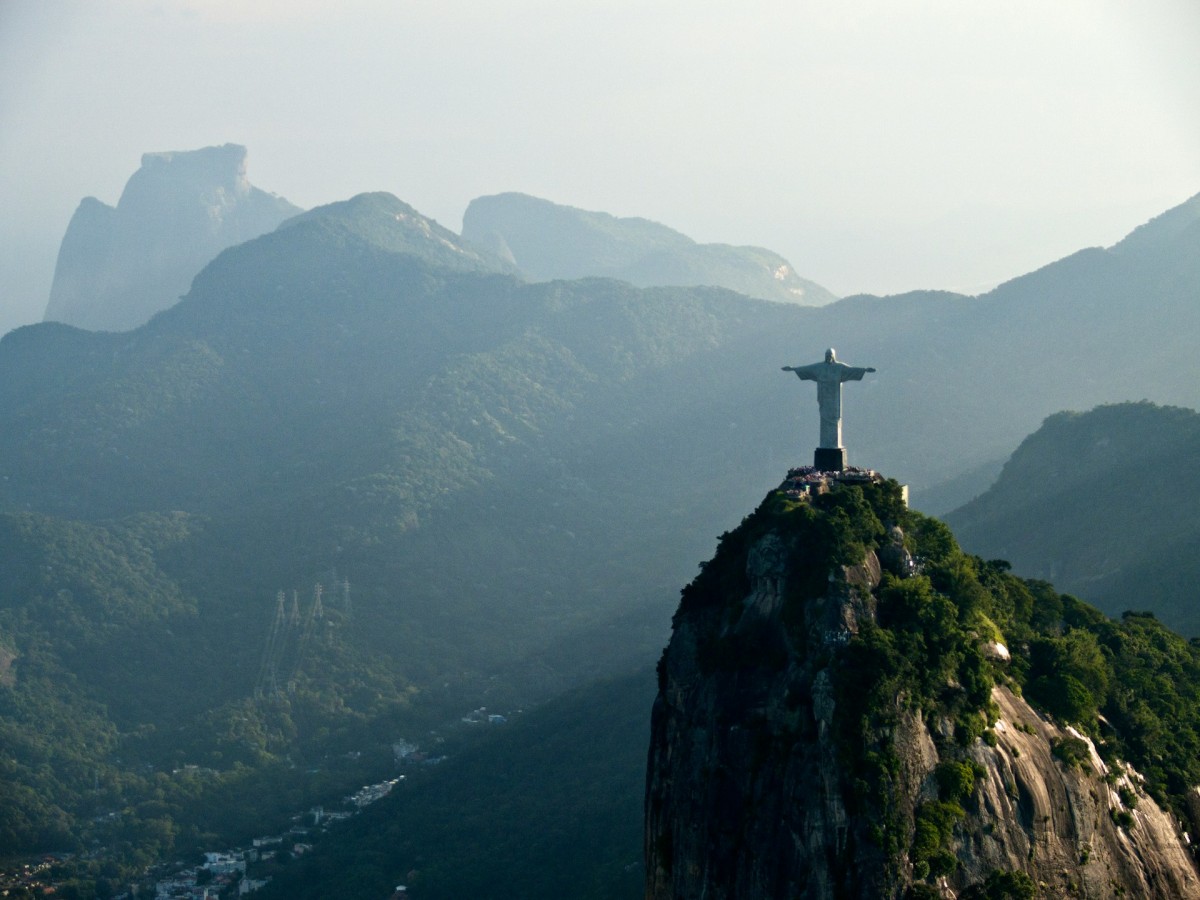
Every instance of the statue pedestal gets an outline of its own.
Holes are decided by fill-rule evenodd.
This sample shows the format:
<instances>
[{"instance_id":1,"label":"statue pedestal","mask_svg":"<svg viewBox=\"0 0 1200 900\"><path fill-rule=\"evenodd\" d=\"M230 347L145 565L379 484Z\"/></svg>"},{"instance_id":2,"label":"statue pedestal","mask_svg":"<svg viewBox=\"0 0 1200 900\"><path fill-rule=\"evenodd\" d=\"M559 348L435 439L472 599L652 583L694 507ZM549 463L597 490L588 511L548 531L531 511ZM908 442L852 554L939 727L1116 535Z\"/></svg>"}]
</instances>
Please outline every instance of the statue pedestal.
<instances>
[{"instance_id":1,"label":"statue pedestal","mask_svg":"<svg viewBox=\"0 0 1200 900\"><path fill-rule=\"evenodd\" d=\"M846 448L835 448L817 447L814 454L814 468L820 471L844 471L846 464Z\"/></svg>"}]
</instances>

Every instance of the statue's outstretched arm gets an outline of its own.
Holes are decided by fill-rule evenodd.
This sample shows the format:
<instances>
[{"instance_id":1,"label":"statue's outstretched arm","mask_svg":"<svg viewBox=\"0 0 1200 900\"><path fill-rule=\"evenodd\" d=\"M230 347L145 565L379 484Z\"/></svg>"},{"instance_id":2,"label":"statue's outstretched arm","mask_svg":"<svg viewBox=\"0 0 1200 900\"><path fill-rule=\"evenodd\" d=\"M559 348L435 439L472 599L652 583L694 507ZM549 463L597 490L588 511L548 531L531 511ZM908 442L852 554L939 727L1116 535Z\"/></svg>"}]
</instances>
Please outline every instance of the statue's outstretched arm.
<instances>
[{"instance_id":1,"label":"statue's outstretched arm","mask_svg":"<svg viewBox=\"0 0 1200 900\"><path fill-rule=\"evenodd\" d=\"M782 367L782 371L790 371L796 374L802 380L819 380L819 376L825 365L824 363L804 366L786 366Z\"/></svg>"}]
</instances>

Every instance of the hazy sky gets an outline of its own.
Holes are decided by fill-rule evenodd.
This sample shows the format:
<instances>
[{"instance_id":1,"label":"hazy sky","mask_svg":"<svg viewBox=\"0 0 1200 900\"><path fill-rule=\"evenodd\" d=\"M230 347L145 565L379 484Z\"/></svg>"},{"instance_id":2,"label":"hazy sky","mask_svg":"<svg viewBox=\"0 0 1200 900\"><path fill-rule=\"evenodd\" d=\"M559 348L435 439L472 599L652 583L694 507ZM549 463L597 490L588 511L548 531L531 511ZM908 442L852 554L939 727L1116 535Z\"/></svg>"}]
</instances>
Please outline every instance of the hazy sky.
<instances>
[{"instance_id":1,"label":"hazy sky","mask_svg":"<svg viewBox=\"0 0 1200 900\"><path fill-rule=\"evenodd\" d=\"M61 234L80 199L89 194L113 204L145 151L184 150L233 141L248 146L250 181L307 208L371 189L389 191L456 231L471 197L514 189L579 207L656 219L701 240L764 245L788 257L800 273L840 293L942 288L974 292L1087 246L1111 244L1141 222L1200 191L1200 9L1195 0L995 0L817 2L601 0L103 0L0 0L0 331L41 319Z\"/></svg>"}]
</instances>

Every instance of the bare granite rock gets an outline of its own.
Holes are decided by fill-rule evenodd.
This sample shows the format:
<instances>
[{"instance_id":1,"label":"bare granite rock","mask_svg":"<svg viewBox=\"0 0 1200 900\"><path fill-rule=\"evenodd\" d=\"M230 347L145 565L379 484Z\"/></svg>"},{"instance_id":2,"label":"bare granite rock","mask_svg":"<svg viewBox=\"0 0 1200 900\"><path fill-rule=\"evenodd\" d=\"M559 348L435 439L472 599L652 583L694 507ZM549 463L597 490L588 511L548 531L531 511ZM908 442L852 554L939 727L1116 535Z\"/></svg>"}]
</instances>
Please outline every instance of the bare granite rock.
<instances>
[{"instance_id":1,"label":"bare granite rock","mask_svg":"<svg viewBox=\"0 0 1200 900\"><path fill-rule=\"evenodd\" d=\"M223 249L266 233L301 210L286 200L253 187L246 178L246 148L230 144L191 151L143 154L140 169L129 179L115 208L92 197L84 198L71 220L61 244L45 318L90 330L123 331L139 326L157 312L173 305L188 289L194 276Z\"/></svg>"}]
</instances>

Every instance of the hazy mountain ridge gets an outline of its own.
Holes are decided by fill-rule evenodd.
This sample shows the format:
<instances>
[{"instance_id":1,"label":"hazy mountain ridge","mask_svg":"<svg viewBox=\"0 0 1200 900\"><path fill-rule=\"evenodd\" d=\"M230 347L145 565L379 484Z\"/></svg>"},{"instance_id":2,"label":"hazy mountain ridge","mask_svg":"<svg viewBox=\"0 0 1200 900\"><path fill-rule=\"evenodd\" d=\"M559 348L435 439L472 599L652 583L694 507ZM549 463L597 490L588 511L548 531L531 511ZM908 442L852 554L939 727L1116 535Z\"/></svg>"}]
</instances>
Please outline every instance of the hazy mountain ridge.
<instances>
[{"instance_id":1,"label":"hazy mountain ridge","mask_svg":"<svg viewBox=\"0 0 1200 900\"><path fill-rule=\"evenodd\" d=\"M115 208L92 197L82 199L61 244L45 320L105 331L125 331L146 322L155 312L171 307L186 290L193 276L223 249L270 231L281 223L300 224L319 219L327 228L360 228L364 219L352 210L371 204L403 224L402 229L375 228L357 235L392 252L408 252L433 264L473 271L518 272L504 238L486 227L474 245L387 194L365 194L323 207L311 217L283 199L251 186L245 177L246 148L231 144L192 151L143 154L141 168L131 176ZM664 226L641 219L624 219L563 207L519 195L503 195L474 202L517 201L559 211L557 226L537 235L537 240L554 241L571 260L569 277L604 275L624 278L636 284L717 284L773 299L816 304L834 299L826 290L797 277L783 258L760 248L699 244ZM568 249L562 240L567 236L583 240L582 246ZM613 268L600 261L614 254L624 261ZM480 216L469 208L467 217L473 224ZM529 257L532 272L541 268Z\"/></svg>"},{"instance_id":2,"label":"hazy mountain ridge","mask_svg":"<svg viewBox=\"0 0 1200 900\"><path fill-rule=\"evenodd\" d=\"M643 218L618 218L607 213L587 211L518 193L508 193L472 199L463 217L463 237L514 263L531 280L575 279L583 277L614 277L642 287L709 285L724 287L758 298L817 307L837 299L829 291L799 276L784 257L763 248L699 243L663 225Z\"/></svg>"},{"instance_id":3,"label":"hazy mountain ridge","mask_svg":"<svg viewBox=\"0 0 1200 900\"><path fill-rule=\"evenodd\" d=\"M892 298L854 297L818 310L758 301L720 289L639 289L606 278L532 285L482 270L386 196L366 195L222 252L197 278L186 299L131 333L98 335L51 323L15 330L0 341L0 508L92 520L184 509L198 526L154 560L200 613L191 631L202 648L219 648L228 680L217 688L165 666L176 691L202 683L218 706L195 716L177 747L182 761L277 760L282 753L318 753L304 736L326 727L343 752L354 747L352 732L374 717L405 719L407 691L450 684L458 697L483 688L525 702L661 647L673 595L717 532L734 520L773 473L809 459L817 429L811 394L778 367L814 360L831 343L852 363L879 367L878 375L848 388L846 433L852 462L896 472L919 487L999 455L1046 414L1092 397L1195 392L1195 355L1178 336L1197 315L1185 302L1200 283L1188 235L1164 247L1156 267L1138 266L1107 250L1063 262L980 299L928 292ZM324 673L300 678L297 716L251 702L277 590L310 589L335 570L354 584L354 617L331 615ZM1169 322L1143 313L1146 334L1102 328L1098 360L1056 359L1057 348L1077 346L1077 298L1096 283L1087 260L1104 259L1095 311L1142 297L1178 312ZM623 647L596 641L615 620L622 622ZM1168 353L1158 366L1129 366L1161 345ZM1006 365L1013 346L1037 365ZM429 262L444 250L466 270ZM162 636L150 628L137 639L151 645ZM170 753L165 738L144 753ZM84 669L72 677L111 682ZM3 644L21 650L20 631Z\"/></svg>"},{"instance_id":4,"label":"hazy mountain ridge","mask_svg":"<svg viewBox=\"0 0 1200 900\"><path fill-rule=\"evenodd\" d=\"M235 509L244 522L266 515L306 548L332 547L368 508L394 534L408 533L423 508L442 507L458 489L494 483L498 471L579 489L604 502L608 492L638 501L645 510L678 508L676 498L657 503L681 472L701 472L710 489L689 500L711 511L684 543L695 546L743 501L746 481L807 456L815 426L808 397L763 358L796 363L793 335L813 334L855 352L846 358L881 369L848 396L847 433L852 459L903 473L916 485L986 458L1044 408L1052 410L1083 396L1127 391L1130 368L1092 363L1083 373L1042 351L1067 336L1056 331L1032 341L1021 297L1071 301L1067 288L1088 274L1074 258L1005 288L1010 301L922 293L895 298L852 298L820 311L757 303L713 290L640 291L606 281L523 286L509 278L439 270L345 229L299 224L227 251L202 273L188 299L130 335L87 335L48 326L14 332L0 344L0 396L7 425L0 440L3 503L80 518L178 507L208 513ZM1196 362L1188 355L1149 369L1133 386L1186 394ZM334 218L357 215L359 235L403 225L377 196L361 208L338 206ZM1146 346L1122 337L1106 354L1144 358ZM1005 363L1013 343L1042 360L1030 367ZM1186 256L1172 277L1189 285ZM993 351L981 358L975 350L982 332Z\"/></svg>"},{"instance_id":5,"label":"hazy mountain ridge","mask_svg":"<svg viewBox=\"0 0 1200 900\"><path fill-rule=\"evenodd\" d=\"M173 305L187 289L193 276L222 249L265 233L301 210L283 199L254 187L245 178L246 148L229 144L192 151L143 154L141 168L128 180L116 207L109 207L93 197L84 198L71 220L61 245L45 318L95 330L124 331L146 322L155 312Z\"/></svg>"},{"instance_id":6,"label":"hazy mountain ridge","mask_svg":"<svg viewBox=\"0 0 1200 900\"><path fill-rule=\"evenodd\" d=\"M985 556L1008 559L1023 576L1049 579L1113 615L1130 608L1150 608L1169 626L1189 635L1200 635L1200 609L1196 587L1200 580L1196 551L1200 544L1194 512L1200 497L1200 415L1191 410L1158 406L1145 402L1100 407L1085 413L1059 413L1049 418L1016 449L993 486L984 494L947 516L966 548Z\"/></svg>"},{"instance_id":7,"label":"hazy mountain ridge","mask_svg":"<svg viewBox=\"0 0 1200 900\"><path fill-rule=\"evenodd\" d=\"M1200 193L1181 204L1167 211L1138 227L1112 249L1119 251L1135 251L1142 248L1154 251L1155 247L1179 241L1194 241L1196 229L1200 227Z\"/></svg>"},{"instance_id":8,"label":"hazy mountain ridge","mask_svg":"<svg viewBox=\"0 0 1200 900\"><path fill-rule=\"evenodd\" d=\"M229 250L203 272L187 300L129 334L90 334L56 324L25 329L6 337L0 363L40 388L31 401L15 378L0 395L9 423L3 453L8 508L34 506L72 517L132 516L142 510L185 508L209 517L178 545L152 560L200 614L184 626L170 618L124 636L171 686L145 679L171 705L184 733L121 754L182 762L267 764L280 753L314 753L296 744L320 726L334 735L390 704L402 712L406 684L479 679L528 655L643 606L669 573L644 574L662 545L637 547L643 528L618 541L639 552L615 560L594 550L622 528L587 511L614 511L614 503L547 447L581 439L562 417L602 385L625 384L625 399L639 391L635 382L714 345L727 295L662 291L652 297L616 282L528 287L508 277L471 275L431 268L408 253L391 253L348 230L301 225ZM355 580L356 616L332 616L320 674L304 675L284 710L250 703L276 590L318 581L333 563ZM14 697L28 693L31 710L42 701L33 659L45 659L58 684L86 683L99 711L114 684L115 643L82 655L38 637L91 610L98 592L78 592L62 571L49 578L43 592L75 599L40 608L38 629L17 622L12 629ZM117 731L163 728L162 713L150 703L135 720L98 717L77 767L123 783L105 802L131 802L143 787L110 774ZM572 666L594 673L596 660L559 658L563 672L520 674L505 691L520 694L570 682ZM162 657L162 650L199 660L219 647L224 665L203 677ZM589 409L592 434L626 432L613 402ZM14 830L14 847L38 841L39 824ZM660 629L633 636L647 655L660 640ZM73 552L82 563L103 551L82 540ZM157 590L125 588L153 610ZM48 795L70 797L84 782L65 781ZM6 565L19 563L23 545L5 543ZM14 585L3 600L16 609L26 590ZM13 808L38 817L37 806L14 802ZM645 514L636 507L617 516L635 520ZM628 658L631 648L612 648L613 659ZM494 485L482 504L479 488Z\"/></svg>"},{"instance_id":9,"label":"hazy mountain ridge","mask_svg":"<svg viewBox=\"0 0 1200 900\"><path fill-rule=\"evenodd\" d=\"M516 268L502 258L490 255L465 243L460 236L423 216L410 206L390 194L377 192L356 195L348 200L329 204L291 218L280 224L280 229L310 226L324 227L336 231L340 229L385 251L415 256L433 265L468 271L518 274Z\"/></svg>"}]
</instances>

